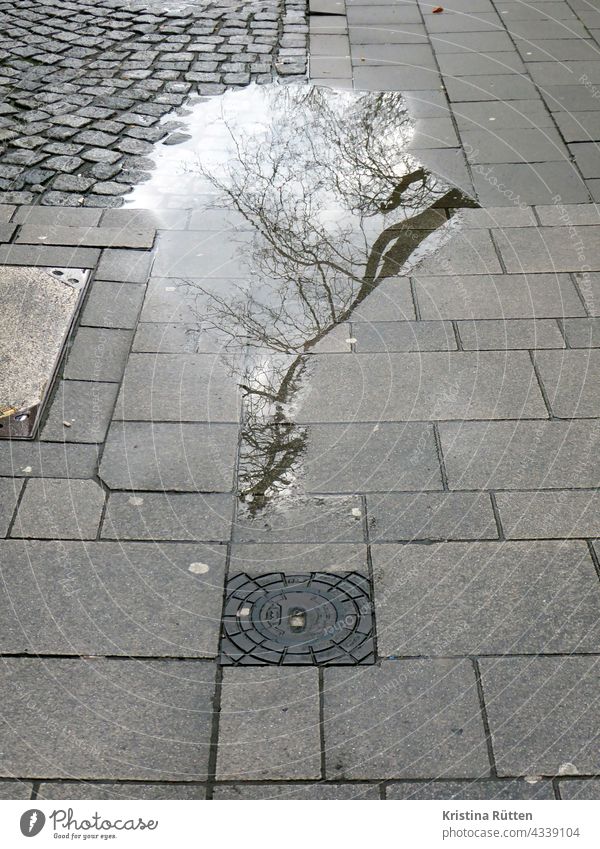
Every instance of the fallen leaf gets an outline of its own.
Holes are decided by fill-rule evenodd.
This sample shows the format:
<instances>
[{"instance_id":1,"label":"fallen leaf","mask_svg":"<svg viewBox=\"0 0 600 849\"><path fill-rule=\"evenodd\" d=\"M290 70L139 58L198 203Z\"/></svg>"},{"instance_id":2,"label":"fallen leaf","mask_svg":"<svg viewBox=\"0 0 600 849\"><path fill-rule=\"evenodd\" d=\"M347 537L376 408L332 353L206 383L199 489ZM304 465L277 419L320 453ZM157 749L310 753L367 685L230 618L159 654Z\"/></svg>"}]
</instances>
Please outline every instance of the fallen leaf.
<instances>
[{"instance_id":1,"label":"fallen leaf","mask_svg":"<svg viewBox=\"0 0 600 849\"><path fill-rule=\"evenodd\" d=\"M444 8L440 6L439 6L432 8L432 13L435 14L442 13L444 10Z\"/></svg>"}]
</instances>

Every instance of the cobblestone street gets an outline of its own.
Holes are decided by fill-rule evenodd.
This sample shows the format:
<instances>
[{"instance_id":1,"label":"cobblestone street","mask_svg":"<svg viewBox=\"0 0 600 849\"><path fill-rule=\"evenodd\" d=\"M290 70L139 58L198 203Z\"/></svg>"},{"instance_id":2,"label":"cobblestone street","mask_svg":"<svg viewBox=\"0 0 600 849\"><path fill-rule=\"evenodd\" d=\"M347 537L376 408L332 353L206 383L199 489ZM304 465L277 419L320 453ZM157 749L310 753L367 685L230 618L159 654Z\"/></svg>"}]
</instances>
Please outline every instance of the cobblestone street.
<instances>
[{"instance_id":1,"label":"cobblestone street","mask_svg":"<svg viewBox=\"0 0 600 849\"><path fill-rule=\"evenodd\" d=\"M1 2L0 302L8 304L7 274L29 268L90 275L50 400L33 440L0 438L0 799L600 799L600 381L600 99L600 12L585 0L451 0L441 13L421 0L370 3L288 0L253 2ZM21 343L17 323L0 356ZM0 421L22 424L12 407ZM321 601L304 609L302 591Z\"/></svg>"}]
</instances>

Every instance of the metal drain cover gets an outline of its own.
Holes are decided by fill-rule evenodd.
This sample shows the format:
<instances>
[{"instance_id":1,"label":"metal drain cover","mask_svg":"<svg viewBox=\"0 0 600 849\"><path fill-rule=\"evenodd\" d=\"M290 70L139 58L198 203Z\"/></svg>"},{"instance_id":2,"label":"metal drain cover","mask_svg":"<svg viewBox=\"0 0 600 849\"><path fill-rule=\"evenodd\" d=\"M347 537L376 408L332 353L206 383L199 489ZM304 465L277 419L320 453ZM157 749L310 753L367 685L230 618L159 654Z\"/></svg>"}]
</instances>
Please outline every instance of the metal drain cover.
<instances>
[{"instance_id":1,"label":"metal drain cover","mask_svg":"<svg viewBox=\"0 0 600 849\"><path fill-rule=\"evenodd\" d=\"M223 625L220 662L224 665L262 665L266 664L303 665L353 665L374 663L375 659L370 579L356 572L332 573L317 572L289 575L277 572L254 577L244 573L238 574L228 581Z\"/></svg>"},{"instance_id":2,"label":"metal drain cover","mask_svg":"<svg viewBox=\"0 0 600 849\"><path fill-rule=\"evenodd\" d=\"M34 434L44 404L48 396L68 336L80 306L89 275L86 269L0 266L0 438L31 438Z\"/></svg>"}]
</instances>

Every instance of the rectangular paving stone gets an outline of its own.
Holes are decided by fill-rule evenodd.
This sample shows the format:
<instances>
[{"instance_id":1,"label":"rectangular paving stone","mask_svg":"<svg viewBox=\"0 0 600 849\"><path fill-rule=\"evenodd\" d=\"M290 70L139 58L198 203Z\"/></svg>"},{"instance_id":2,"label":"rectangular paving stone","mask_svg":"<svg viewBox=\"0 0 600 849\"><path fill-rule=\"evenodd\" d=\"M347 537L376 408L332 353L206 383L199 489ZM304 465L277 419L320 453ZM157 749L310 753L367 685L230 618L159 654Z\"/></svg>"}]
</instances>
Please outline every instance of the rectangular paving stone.
<instances>
[{"instance_id":1,"label":"rectangular paving stone","mask_svg":"<svg viewBox=\"0 0 600 849\"><path fill-rule=\"evenodd\" d=\"M352 45L371 44L397 45L408 44L427 44L427 35L424 27L421 23L407 24L389 24L384 27L373 25L352 23L348 28L350 39Z\"/></svg>"},{"instance_id":2,"label":"rectangular paving stone","mask_svg":"<svg viewBox=\"0 0 600 849\"><path fill-rule=\"evenodd\" d=\"M439 428L443 455L451 489L553 489L600 487L600 424L593 421L507 421L497 422L440 423Z\"/></svg>"},{"instance_id":3,"label":"rectangular paving stone","mask_svg":"<svg viewBox=\"0 0 600 849\"><path fill-rule=\"evenodd\" d=\"M232 488L239 430L236 425L214 424L131 422L114 422L110 428L100 468L100 475L110 488L142 490L204 492L229 492Z\"/></svg>"},{"instance_id":4,"label":"rectangular paving stone","mask_svg":"<svg viewBox=\"0 0 600 849\"><path fill-rule=\"evenodd\" d=\"M550 492L513 492L497 493L496 499L501 523L508 538L527 539L544 538L593 537L600 536L600 494L590 490L573 491L569 490Z\"/></svg>"},{"instance_id":5,"label":"rectangular paving stone","mask_svg":"<svg viewBox=\"0 0 600 849\"><path fill-rule=\"evenodd\" d=\"M127 363L114 418L139 421L176 421L237 422L240 416L241 396L238 383L226 362L217 356L208 354L131 354Z\"/></svg>"},{"instance_id":6,"label":"rectangular paving stone","mask_svg":"<svg viewBox=\"0 0 600 849\"><path fill-rule=\"evenodd\" d=\"M476 75L496 75L520 73L524 73L526 69L518 53L513 48L500 52L477 52L441 53L438 60L442 74L451 78L456 77Z\"/></svg>"},{"instance_id":7,"label":"rectangular paving stone","mask_svg":"<svg viewBox=\"0 0 600 849\"><path fill-rule=\"evenodd\" d=\"M4 652L51 654L213 657L217 654L224 578L225 548L216 545L141 543L24 541L11 540L0 542L5 580L0 605Z\"/></svg>"},{"instance_id":8,"label":"rectangular paving stone","mask_svg":"<svg viewBox=\"0 0 600 849\"><path fill-rule=\"evenodd\" d=\"M561 799L586 800L592 800L597 801L600 797L600 780L596 779L566 779L558 782L559 791Z\"/></svg>"},{"instance_id":9,"label":"rectangular paving stone","mask_svg":"<svg viewBox=\"0 0 600 849\"><path fill-rule=\"evenodd\" d=\"M369 294L352 313L352 322L401 321L415 319L415 310L411 292L409 278L389 278L378 285L376 289Z\"/></svg>"},{"instance_id":10,"label":"rectangular paving stone","mask_svg":"<svg viewBox=\"0 0 600 849\"><path fill-rule=\"evenodd\" d=\"M148 277L153 258L153 254L149 251L139 251L108 248L103 253L95 275L97 280L103 280L132 283L145 283Z\"/></svg>"},{"instance_id":11,"label":"rectangular paving stone","mask_svg":"<svg viewBox=\"0 0 600 849\"><path fill-rule=\"evenodd\" d=\"M21 226L17 238L16 243L54 245L93 247L151 248L153 243L155 234L154 230L141 228L124 230L119 228L74 226L67 226L56 224L43 225L26 223Z\"/></svg>"},{"instance_id":12,"label":"rectangular paving stone","mask_svg":"<svg viewBox=\"0 0 600 849\"><path fill-rule=\"evenodd\" d=\"M490 774L483 726L477 696L475 677L471 663L465 660L400 660L383 662L380 666L357 667L348 675L348 670L331 668L324 671L324 722L326 774L329 779L436 778L459 774L464 777L482 777Z\"/></svg>"},{"instance_id":13,"label":"rectangular paving stone","mask_svg":"<svg viewBox=\"0 0 600 849\"><path fill-rule=\"evenodd\" d=\"M583 111L597 112L597 99L594 95L594 86L589 87L575 81L569 85L554 85L544 86L540 89L540 93L548 108L552 112L560 112L567 111L573 113Z\"/></svg>"},{"instance_id":14,"label":"rectangular paving stone","mask_svg":"<svg viewBox=\"0 0 600 849\"><path fill-rule=\"evenodd\" d=\"M131 346L133 335L131 331L125 330L85 327L79 328L72 344L64 371L64 375L67 379L109 382L117 382L121 381Z\"/></svg>"},{"instance_id":15,"label":"rectangular paving stone","mask_svg":"<svg viewBox=\"0 0 600 849\"><path fill-rule=\"evenodd\" d=\"M596 272L589 272L585 272L574 274L580 292L585 303L587 313L592 316L600 316L600 273Z\"/></svg>"},{"instance_id":16,"label":"rectangular paving stone","mask_svg":"<svg viewBox=\"0 0 600 849\"><path fill-rule=\"evenodd\" d=\"M520 202L531 204L549 204L555 196L560 196L565 203L587 203L590 199L589 191L570 161L561 162L542 162L532 166L526 163L492 164L476 164L473 168L473 179L478 198L483 206L504 204L510 206ZM536 268L538 272L547 268ZM524 267L518 271L525 271Z\"/></svg>"},{"instance_id":17,"label":"rectangular paving stone","mask_svg":"<svg viewBox=\"0 0 600 849\"><path fill-rule=\"evenodd\" d=\"M432 425L412 422L408 423L355 424L339 425L331 424L310 426L308 433L308 442L304 463L306 475L306 486L309 491L332 492L360 492L426 489L442 489L442 481Z\"/></svg>"},{"instance_id":18,"label":"rectangular paving stone","mask_svg":"<svg viewBox=\"0 0 600 849\"><path fill-rule=\"evenodd\" d=\"M372 549L379 653L383 655L449 655L596 652L600 644L600 588L587 545L582 542L452 542L433 545L374 545Z\"/></svg>"},{"instance_id":19,"label":"rectangular paving stone","mask_svg":"<svg viewBox=\"0 0 600 849\"><path fill-rule=\"evenodd\" d=\"M423 69L409 65L401 65L394 63L393 65L379 66L355 66L353 76L356 89L362 91L402 91L406 89L417 90L435 88L441 84L441 79L437 70L429 69Z\"/></svg>"},{"instance_id":20,"label":"rectangular paving stone","mask_svg":"<svg viewBox=\"0 0 600 849\"><path fill-rule=\"evenodd\" d=\"M453 328L449 322L427 321L395 322L388 322L358 323L352 334L356 339L355 347L358 353L386 351L395 352L456 350L457 346Z\"/></svg>"},{"instance_id":21,"label":"rectangular paving stone","mask_svg":"<svg viewBox=\"0 0 600 849\"><path fill-rule=\"evenodd\" d=\"M7 725L3 745L2 774L73 778L182 780L203 779L207 776L214 686L214 669L212 665L184 664L178 661L162 661L5 658L0 668L4 715Z\"/></svg>"},{"instance_id":22,"label":"rectangular paving stone","mask_svg":"<svg viewBox=\"0 0 600 849\"><path fill-rule=\"evenodd\" d=\"M493 319L489 320L459 321L457 326L463 350L487 350L565 348L565 343L556 320L550 319Z\"/></svg>"},{"instance_id":23,"label":"rectangular paving stone","mask_svg":"<svg viewBox=\"0 0 600 849\"><path fill-rule=\"evenodd\" d=\"M316 363L307 395L301 402L297 420L303 422L426 420L527 417L547 417L547 412L528 355L524 352L488 352L468 353L468 352L404 354L359 354L351 356L334 354L315 357Z\"/></svg>"},{"instance_id":24,"label":"rectangular paving stone","mask_svg":"<svg viewBox=\"0 0 600 849\"><path fill-rule=\"evenodd\" d=\"M528 78L517 73L503 73L483 74L455 77L445 77L444 81L449 100L455 102L495 100L507 101L532 99L536 97L537 93L535 86Z\"/></svg>"},{"instance_id":25,"label":"rectangular paving stone","mask_svg":"<svg viewBox=\"0 0 600 849\"><path fill-rule=\"evenodd\" d=\"M535 363L546 392L549 404L554 414L561 418L583 418L600 416L600 385L598 378L600 363L600 349L585 350L541 351L535 353Z\"/></svg>"},{"instance_id":26,"label":"rectangular paving stone","mask_svg":"<svg viewBox=\"0 0 600 849\"><path fill-rule=\"evenodd\" d=\"M13 537L53 539L95 539L98 531L104 506L105 496L103 490L94 480L54 480L32 479L27 481L11 533Z\"/></svg>"},{"instance_id":27,"label":"rectangular paving stone","mask_svg":"<svg viewBox=\"0 0 600 849\"><path fill-rule=\"evenodd\" d=\"M22 480L7 477L5 478L0 478L0 537L6 537L23 484Z\"/></svg>"},{"instance_id":28,"label":"rectangular paving stone","mask_svg":"<svg viewBox=\"0 0 600 849\"><path fill-rule=\"evenodd\" d=\"M235 237L227 240L216 239L213 231L176 232L162 232L159 237L153 269L153 276L169 278L178 277L188 278L213 277L228 278L240 276L247 277L252 275L251 264L246 261L245 256L252 234L242 231L237 233Z\"/></svg>"},{"instance_id":29,"label":"rectangular paving stone","mask_svg":"<svg viewBox=\"0 0 600 849\"><path fill-rule=\"evenodd\" d=\"M306 669L269 667L265 668L225 668L223 677L217 758L217 780L319 779L321 772L318 669Z\"/></svg>"},{"instance_id":30,"label":"rectangular paving stone","mask_svg":"<svg viewBox=\"0 0 600 849\"><path fill-rule=\"evenodd\" d=\"M581 348L600 347L600 318L574 318L572 319L565 319L563 323L563 328L569 347L574 348Z\"/></svg>"},{"instance_id":31,"label":"rectangular paving stone","mask_svg":"<svg viewBox=\"0 0 600 849\"><path fill-rule=\"evenodd\" d=\"M129 782L111 783L87 782L70 782L66 781L54 782L42 781L38 788L36 799L41 800L70 800L74 799L89 800L105 799L130 800L206 800L206 788L200 784L167 783L159 784Z\"/></svg>"},{"instance_id":32,"label":"rectangular paving stone","mask_svg":"<svg viewBox=\"0 0 600 849\"><path fill-rule=\"evenodd\" d=\"M502 52L514 50L514 46L507 33L503 31L473 32L458 32L435 34L430 36L430 41L437 55L449 53L461 53L465 51Z\"/></svg>"},{"instance_id":33,"label":"rectangular paving stone","mask_svg":"<svg viewBox=\"0 0 600 849\"><path fill-rule=\"evenodd\" d=\"M81 317L81 324L89 326L126 329L131 329L135 327L144 298L145 286L140 284L99 281L92 283Z\"/></svg>"},{"instance_id":34,"label":"rectangular paving stone","mask_svg":"<svg viewBox=\"0 0 600 849\"><path fill-rule=\"evenodd\" d=\"M502 271L495 248L488 230L467 229L463 232L459 231L447 242L438 248L434 253L417 264L415 274L494 274ZM436 151L434 156L439 157L441 152Z\"/></svg>"},{"instance_id":35,"label":"rectangular paving stone","mask_svg":"<svg viewBox=\"0 0 600 849\"><path fill-rule=\"evenodd\" d=\"M351 801L368 800L380 800L380 793L378 784L349 783L345 784L297 784L291 781L284 784L270 784L266 783L256 784L251 784L215 785L213 792L213 799L224 800L320 800L326 801L343 800Z\"/></svg>"},{"instance_id":36,"label":"rectangular paving stone","mask_svg":"<svg viewBox=\"0 0 600 849\"><path fill-rule=\"evenodd\" d=\"M226 495L206 495L182 493L130 493L112 492L109 497L101 534L103 538L125 540L191 540L226 541L230 540L233 509L233 499Z\"/></svg>"},{"instance_id":37,"label":"rectangular paving stone","mask_svg":"<svg viewBox=\"0 0 600 849\"><path fill-rule=\"evenodd\" d=\"M509 272L587 271L600 269L600 226L589 225L578 227L574 235L568 227L542 227L532 231L528 228L511 230L510 235L500 231L494 231L499 249Z\"/></svg>"},{"instance_id":38,"label":"rectangular paving stone","mask_svg":"<svg viewBox=\"0 0 600 849\"><path fill-rule=\"evenodd\" d=\"M590 138L595 139L600 138L600 112L586 111L569 112L565 111L555 111L554 118L566 142L588 142ZM541 222L544 223L554 223L552 222Z\"/></svg>"},{"instance_id":39,"label":"rectangular paving stone","mask_svg":"<svg viewBox=\"0 0 600 849\"><path fill-rule=\"evenodd\" d=\"M369 523L369 536L371 541L429 540L476 539L497 539L498 532L489 495L472 493L446 493L425 493L368 495L367 500Z\"/></svg>"},{"instance_id":40,"label":"rectangular paving stone","mask_svg":"<svg viewBox=\"0 0 600 849\"><path fill-rule=\"evenodd\" d=\"M400 23L404 24L415 23L421 23L421 17L417 7L409 4L387 4L381 3L369 4L364 1L360 4L348 4L346 14L349 25L358 24L373 24L380 25Z\"/></svg>"},{"instance_id":41,"label":"rectangular paving stone","mask_svg":"<svg viewBox=\"0 0 600 849\"><path fill-rule=\"evenodd\" d=\"M363 544L316 543L308 541L301 544L273 543L234 543L231 548L229 575L244 572L254 575L276 572L282 572L286 574L303 573L314 571L335 572L355 571L365 575L368 571L367 556L367 547Z\"/></svg>"},{"instance_id":42,"label":"rectangular paving stone","mask_svg":"<svg viewBox=\"0 0 600 849\"><path fill-rule=\"evenodd\" d=\"M521 39L528 41L530 38L539 40L561 38L573 38L578 37L585 38L587 34L582 24L576 20L576 22L570 21L566 24L558 20L547 20L539 19L537 20L527 20L511 21L507 28L517 42Z\"/></svg>"},{"instance_id":43,"label":"rectangular paving stone","mask_svg":"<svg viewBox=\"0 0 600 849\"><path fill-rule=\"evenodd\" d=\"M506 228L530 226L537 226L537 222L532 208L524 207L496 207L484 209L461 209L460 214L460 221L463 226L479 228L494 228L499 227Z\"/></svg>"},{"instance_id":44,"label":"rectangular paving stone","mask_svg":"<svg viewBox=\"0 0 600 849\"><path fill-rule=\"evenodd\" d=\"M193 324L173 323L140 322L137 327L132 349L136 353L217 353L223 349L224 342L216 333Z\"/></svg>"},{"instance_id":45,"label":"rectangular paving stone","mask_svg":"<svg viewBox=\"0 0 600 849\"><path fill-rule=\"evenodd\" d=\"M147 210L130 208L132 209L107 209L102 212L101 222L103 226L121 229L138 228L167 229L185 229L189 216L188 210L164 209Z\"/></svg>"},{"instance_id":46,"label":"rectangular paving stone","mask_svg":"<svg viewBox=\"0 0 600 849\"><path fill-rule=\"evenodd\" d=\"M459 140L451 120L449 117L419 118L415 130L408 149L439 148L448 147L455 148L459 148Z\"/></svg>"},{"instance_id":47,"label":"rectangular paving stone","mask_svg":"<svg viewBox=\"0 0 600 849\"><path fill-rule=\"evenodd\" d=\"M0 783L0 799L5 800L26 800L31 798L32 794L33 786L31 782L27 782L20 780L2 780Z\"/></svg>"},{"instance_id":48,"label":"rectangular paving stone","mask_svg":"<svg viewBox=\"0 0 600 849\"><path fill-rule=\"evenodd\" d=\"M430 34L442 33L441 34L460 32L475 32L502 31L502 23L496 12L485 12L474 15L449 10L441 15L425 15L424 18L427 29Z\"/></svg>"},{"instance_id":49,"label":"rectangular paving stone","mask_svg":"<svg viewBox=\"0 0 600 849\"><path fill-rule=\"evenodd\" d=\"M418 274L415 278L415 291L422 319L507 319L579 316L585 315L584 307L573 283L567 274L525 274L434 276Z\"/></svg>"},{"instance_id":50,"label":"rectangular paving stone","mask_svg":"<svg viewBox=\"0 0 600 849\"><path fill-rule=\"evenodd\" d=\"M526 781L522 779L508 780L485 779L477 781L437 781L392 783L385 788L386 799L397 800L448 800L452 799L465 800L555 800L554 791L551 782L546 780Z\"/></svg>"},{"instance_id":51,"label":"rectangular paving stone","mask_svg":"<svg viewBox=\"0 0 600 849\"><path fill-rule=\"evenodd\" d=\"M553 121L544 102L537 96L530 99L514 101L502 101L486 100L482 102L454 102L451 107L459 129L475 130L484 127L489 127L493 124L507 129L521 127L529 128L534 127L554 127Z\"/></svg>"},{"instance_id":52,"label":"rectangular paving stone","mask_svg":"<svg viewBox=\"0 0 600 849\"><path fill-rule=\"evenodd\" d=\"M117 394L118 386L113 383L62 380L59 384L41 432L42 439L49 441L66 442L99 443L104 441L110 421Z\"/></svg>"},{"instance_id":53,"label":"rectangular paving stone","mask_svg":"<svg viewBox=\"0 0 600 849\"><path fill-rule=\"evenodd\" d=\"M461 136L468 161L472 163L535 163L547 161L560 161L568 158L568 152L557 131L549 127L539 128L508 128L498 127L494 124L493 129L463 130Z\"/></svg>"},{"instance_id":54,"label":"rectangular paving stone","mask_svg":"<svg viewBox=\"0 0 600 849\"><path fill-rule=\"evenodd\" d=\"M582 77L590 84L594 85L600 82L600 62L596 60L591 60L571 61L538 61L528 66L528 71L534 81L541 86L550 85L569 85L576 81L581 81Z\"/></svg>"},{"instance_id":55,"label":"rectangular paving stone","mask_svg":"<svg viewBox=\"0 0 600 849\"><path fill-rule=\"evenodd\" d=\"M0 265L28 265L45 267L95 268L101 253L95 248L13 244L0 245Z\"/></svg>"},{"instance_id":56,"label":"rectangular paving stone","mask_svg":"<svg viewBox=\"0 0 600 849\"><path fill-rule=\"evenodd\" d=\"M597 657L512 657L481 660L482 682L498 775L566 775L575 773L594 774L600 769L600 754L597 744L597 714L595 703L598 692L599 671Z\"/></svg>"},{"instance_id":57,"label":"rectangular paving stone","mask_svg":"<svg viewBox=\"0 0 600 849\"><path fill-rule=\"evenodd\" d=\"M363 512L361 498L354 496L341 497L324 496L320 497L300 497L282 508L276 503L255 511L248 505L239 505L233 529L233 538L236 542L279 543L299 543L306 542L323 543L362 542L364 538Z\"/></svg>"},{"instance_id":58,"label":"rectangular paving stone","mask_svg":"<svg viewBox=\"0 0 600 849\"><path fill-rule=\"evenodd\" d=\"M534 38L524 40L519 38L516 42L516 46L522 57L528 62L545 62L551 59L556 60L574 60L595 59L598 55L592 39L563 37L562 38L538 40Z\"/></svg>"},{"instance_id":59,"label":"rectangular paving stone","mask_svg":"<svg viewBox=\"0 0 600 849\"><path fill-rule=\"evenodd\" d=\"M74 227L96 227L100 222L101 210L85 208L70 208L34 206L19 206L11 219L13 223L41 226L56 225Z\"/></svg>"},{"instance_id":60,"label":"rectangular paving stone","mask_svg":"<svg viewBox=\"0 0 600 849\"><path fill-rule=\"evenodd\" d=\"M395 67L399 65L410 65L420 68L426 68L432 70L436 67L433 53L430 47L425 45L415 45L405 44L400 48L394 44L353 44L352 53L352 61L354 65L391 65Z\"/></svg>"},{"instance_id":61,"label":"rectangular paving stone","mask_svg":"<svg viewBox=\"0 0 600 849\"><path fill-rule=\"evenodd\" d=\"M548 226L573 225L581 225L600 224L600 205L594 204L560 204L541 206L536 206L536 213L542 225Z\"/></svg>"},{"instance_id":62,"label":"rectangular paving stone","mask_svg":"<svg viewBox=\"0 0 600 849\"><path fill-rule=\"evenodd\" d=\"M91 478L96 472L98 460L98 447L94 445L85 445L39 442L30 443L0 442L0 475L21 478L31 476L50 478Z\"/></svg>"}]
</instances>

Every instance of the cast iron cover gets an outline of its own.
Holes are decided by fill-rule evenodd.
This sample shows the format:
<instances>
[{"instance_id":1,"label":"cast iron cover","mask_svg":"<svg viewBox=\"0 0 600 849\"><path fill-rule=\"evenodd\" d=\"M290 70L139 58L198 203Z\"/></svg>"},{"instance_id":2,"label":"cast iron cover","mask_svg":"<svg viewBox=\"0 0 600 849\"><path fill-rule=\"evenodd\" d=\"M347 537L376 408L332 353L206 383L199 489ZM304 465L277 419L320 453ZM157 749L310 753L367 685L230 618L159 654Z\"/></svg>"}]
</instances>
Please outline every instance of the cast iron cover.
<instances>
[{"instance_id":1,"label":"cast iron cover","mask_svg":"<svg viewBox=\"0 0 600 849\"><path fill-rule=\"evenodd\" d=\"M369 578L356 572L331 573L317 572L288 575L277 572L254 577L245 573L237 574L228 581L223 625L220 662L224 665L353 665L374 663L375 659L371 591Z\"/></svg>"}]
</instances>

